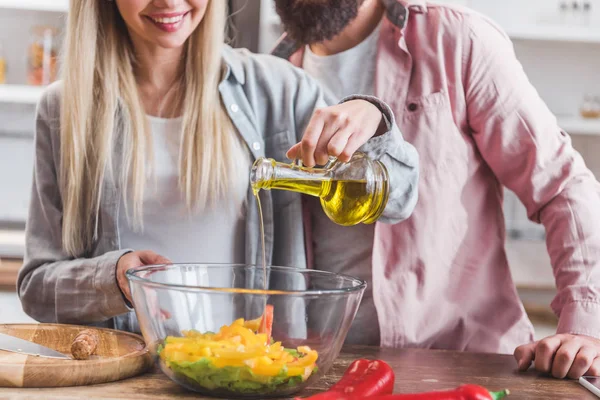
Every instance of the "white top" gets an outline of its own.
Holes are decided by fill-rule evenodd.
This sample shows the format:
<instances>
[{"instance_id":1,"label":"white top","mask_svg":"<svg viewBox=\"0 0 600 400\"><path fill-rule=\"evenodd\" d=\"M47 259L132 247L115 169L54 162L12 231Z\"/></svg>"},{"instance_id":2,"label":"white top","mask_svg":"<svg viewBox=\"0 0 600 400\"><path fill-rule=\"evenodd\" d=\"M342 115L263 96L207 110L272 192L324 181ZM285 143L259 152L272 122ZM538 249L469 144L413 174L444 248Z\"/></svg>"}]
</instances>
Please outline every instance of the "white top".
<instances>
[{"instance_id":1,"label":"white top","mask_svg":"<svg viewBox=\"0 0 600 400\"><path fill-rule=\"evenodd\" d=\"M146 186L144 198L143 232L137 232L133 230L127 219L124 206L119 214L119 233L122 247L138 250L151 250L175 262L186 263L245 263L245 202L248 191L250 166L248 157L243 146L238 146L230 152L229 156L248 159L247 174L241 174L244 178L239 180L230 197L231 202L218 204L212 209L203 211L196 215L190 214L187 210L184 197L178 187L178 163L182 134L182 118L172 119L164 119L148 116L153 140L154 166Z\"/></svg>"},{"instance_id":2,"label":"white top","mask_svg":"<svg viewBox=\"0 0 600 400\"><path fill-rule=\"evenodd\" d=\"M368 284L355 320L346 341L353 344L380 345L379 326L372 291L372 254L374 235L374 225L360 225L349 227L343 227L332 222L323 212L318 199L310 199L314 245L315 267L317 269L346 274L365 280ZM303 62L303 69L319 81L324 88L331 91L338 100L352 94L374 95L375 90L374 80L375 76L377 44L380 29L379 25L364 41L349 50L330 56L319 56L314 54L307 45Z\"/></svg>"},{"instance_id":3,"label":"white top","mask_svg":"<svg viewBox=\"0 0 600 400\"><path fill-rule=\"evenodd\" d=\"M381 24L363 41L354 47L343 52L328 56L320 56L313 53L308 45L306 48L303 61L303 68L311 75L320 82L324 89L331 91L339 100L351 94L374 95L375 91L375 81L377 46Z\"/></svg>"}]
</instances>

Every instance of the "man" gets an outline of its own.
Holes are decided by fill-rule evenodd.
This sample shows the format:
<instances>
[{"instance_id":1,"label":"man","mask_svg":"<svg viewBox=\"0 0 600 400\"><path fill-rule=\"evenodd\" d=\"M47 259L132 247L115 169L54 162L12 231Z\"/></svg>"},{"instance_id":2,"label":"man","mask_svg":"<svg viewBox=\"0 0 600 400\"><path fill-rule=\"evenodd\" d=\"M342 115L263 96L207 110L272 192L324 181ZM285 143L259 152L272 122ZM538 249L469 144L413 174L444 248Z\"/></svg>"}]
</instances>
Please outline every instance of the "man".
<instances>
[{"instance_id":1,"label":"man","mask_svg":"<svg viewBox=\"0 0 600 400\"><path fill-rule=\"evenodd\" d=\"M393 107L405 138L417 148L421 161L419 202L411 218L400 224L341 228L327 224L326 218L312 211L314 251L325 261L314 267L366 276L374 288L372 298L368 295L354 326L351 340L391 347L419 347L507 353L513 352L521 371L531 366L560 378L600 373L600 186L525 76L507 36L487 18L468 10L418 1L388 0L274 0L287 33L274 49L274 54L291 60L317 78L339 98L353 92L377 95ZM502 209L503 185L514 191L526 206L531 220L544 224L558 292L552 306L559 319L557 334L535 343L532 329L511 279L504 246L505 230ZM379 326L380 332L366 336L370 326ZM338 238L337 242L319 240L324 235Z\"/></svg>"}]
</instances>

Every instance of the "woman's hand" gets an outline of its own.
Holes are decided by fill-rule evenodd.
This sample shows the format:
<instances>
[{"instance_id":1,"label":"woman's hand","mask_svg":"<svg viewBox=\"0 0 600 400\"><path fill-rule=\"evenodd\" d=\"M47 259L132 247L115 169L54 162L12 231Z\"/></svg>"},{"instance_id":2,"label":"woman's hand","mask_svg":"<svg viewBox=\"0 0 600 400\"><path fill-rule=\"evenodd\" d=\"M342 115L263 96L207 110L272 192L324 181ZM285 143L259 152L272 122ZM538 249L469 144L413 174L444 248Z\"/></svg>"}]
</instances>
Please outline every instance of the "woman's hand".
<instances>
[{"instance_id":1,"label":"woman's hand","mask_svg":"<svg viewBox=\"0 0 600 400\"><path fill-rule=\"evenodd\" d=\"M353 100L326 108L316 110L312 117L304 134L302 141L293 146L287 153L287 157L291 159L301 159L304 166L310 167L327 164L330 155L336 157L341 161L347 162L357 150L379 131L384 121L382 112L373 104L365 100Z\"/></svg>"},{"instance_id":2,"label":"woman's hand","mask_svg":"<svg viewBox=\"0 0 600 400\"><path fill-rule=\"evenodd\" d=\"M164 264L173 264L170 260L149 250L137 251L125 254L119 260L116 267L116 275L118 284L120 289L126 298L131 303L133 303L127 278L126 277L126 271L132 268L149 265Z\"/></svg>"}]
</instances>

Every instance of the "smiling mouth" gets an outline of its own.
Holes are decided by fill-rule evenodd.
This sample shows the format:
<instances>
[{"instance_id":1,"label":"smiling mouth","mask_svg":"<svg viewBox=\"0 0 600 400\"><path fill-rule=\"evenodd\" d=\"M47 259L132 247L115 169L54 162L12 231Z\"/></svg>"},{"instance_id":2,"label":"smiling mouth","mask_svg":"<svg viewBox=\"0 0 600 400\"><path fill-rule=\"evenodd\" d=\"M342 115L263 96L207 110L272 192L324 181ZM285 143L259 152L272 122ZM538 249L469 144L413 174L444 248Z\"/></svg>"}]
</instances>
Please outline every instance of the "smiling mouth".
<instances>
[{"instance_id":1,"label":"smiling mouth","mask_svg":"<svg viewBox=\"0 0 600 400\"><path fill-rule=\"evenodd\" d=\"M152 20L157 23L166 24L173 24L181 21L187 13L174 17L162 18L158 18L148 17Z\"/></svg>"},{"instance_id":2,"label":"smiling mouth","mask_svg":"<svg viewBox=\"0 0 600 400\"><path fill-rule=\"evenodd\" d=\"M149 20L157 26L162 29L170 31L173 29L178 27L184 19L191 11L188 11L180 15L165 17L160 17L144 16Z\"/></svg>"}]
</instances>

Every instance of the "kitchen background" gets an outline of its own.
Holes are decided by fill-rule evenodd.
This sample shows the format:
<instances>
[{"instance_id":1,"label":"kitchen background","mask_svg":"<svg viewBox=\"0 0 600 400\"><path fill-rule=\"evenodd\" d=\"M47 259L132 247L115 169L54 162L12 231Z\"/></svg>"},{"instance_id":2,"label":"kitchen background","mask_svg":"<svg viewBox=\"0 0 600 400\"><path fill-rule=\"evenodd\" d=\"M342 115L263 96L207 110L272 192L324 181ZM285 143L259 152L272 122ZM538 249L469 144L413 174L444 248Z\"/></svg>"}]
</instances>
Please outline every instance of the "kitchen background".
<instances>
[{"instance_id":1,"label":"kitchen background","mask_svg":"<svg viewBox=\"0 0 600 400\"><path fill-rule=\"evenodd\" d=\"M69 0L0 0L0 323L32 321L22 312L14 289L16 276L24 251L24 227L27 213L33 162L33 134L35 106L46 82L52 79L54 57L60 49L60 40ZM571 134L574 145L583 155L589 167L600 177L600 29L600 0L579 1L543 0L450 0L444 2L472 8L489 16L501 25L513 40L517 54L531 80L552 111L556 114L563 129ZM542 337L553 332L556 321L548 305L555 292L554 280L545 246L543 228L528 221L524 208L511 192L507 192L505 209L509 235L507 239L513 277L536 328L536 336ZM282 31L271 0L229 0L232 11L233 45L268 53Z\"/></svg>"}]
</instances>

